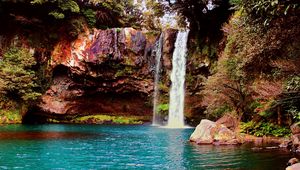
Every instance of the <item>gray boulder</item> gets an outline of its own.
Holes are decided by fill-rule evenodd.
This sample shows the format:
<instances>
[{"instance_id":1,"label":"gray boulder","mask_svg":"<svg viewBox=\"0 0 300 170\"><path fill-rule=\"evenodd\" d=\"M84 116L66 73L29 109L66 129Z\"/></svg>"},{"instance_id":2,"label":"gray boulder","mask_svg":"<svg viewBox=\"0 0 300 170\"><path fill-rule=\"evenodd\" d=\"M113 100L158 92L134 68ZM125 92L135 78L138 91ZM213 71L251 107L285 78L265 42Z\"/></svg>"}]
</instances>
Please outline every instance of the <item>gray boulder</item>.
<instances>
[{"instance_id":1,"label":"gray boulder","mask_svg":"<svg viewBox=\"0 0 300 170\"><path fill-rule=\"evenodd\" d=\"M203 119L197 127L190 137L190 141L199 144L205 144L224 145L230 145L237 144L239 143L236 137L235 133L222 124L219 124L215 122L205 119Z\"/></svg>"},{"instance_id":2,"label":"gray boulder","mask_svg":"<svg viewBox=\"0 0 300 170\"><path fill-rule=\"evenodd\" d=\"M196 128L195 130L190 137L190 141L195 142L198 144L209 144L213 143L213 134L212 136L211 131L218 125L214 122L206 119L202 119L200 123Z\"/></svg>"}]
</instances>

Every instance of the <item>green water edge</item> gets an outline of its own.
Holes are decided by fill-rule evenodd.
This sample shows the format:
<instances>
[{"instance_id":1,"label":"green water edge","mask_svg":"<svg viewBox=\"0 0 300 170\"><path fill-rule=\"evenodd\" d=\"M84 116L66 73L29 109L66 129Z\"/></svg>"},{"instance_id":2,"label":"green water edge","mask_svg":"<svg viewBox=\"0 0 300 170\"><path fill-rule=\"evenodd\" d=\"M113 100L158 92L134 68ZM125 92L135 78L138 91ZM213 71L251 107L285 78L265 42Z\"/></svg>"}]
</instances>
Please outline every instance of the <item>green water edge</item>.
<instances>
[{"instance_id":1,"label":"green water edge","mask_svg":"<svg viewBox=\"0 0 300 170\"><path fill-rule=\"evenodd\" d=\"M47 121L49 123L65 123L84 124L110 124L123 125L121 124L128 125L140 125L145 123L146 122L150 122L151 118L151 116L127 116L111 115L103 114L99 114L97 115L91 115L81 116L77 116L68 120L60 120L53 118L48 118Z\"/></svg>"}]
</instances>

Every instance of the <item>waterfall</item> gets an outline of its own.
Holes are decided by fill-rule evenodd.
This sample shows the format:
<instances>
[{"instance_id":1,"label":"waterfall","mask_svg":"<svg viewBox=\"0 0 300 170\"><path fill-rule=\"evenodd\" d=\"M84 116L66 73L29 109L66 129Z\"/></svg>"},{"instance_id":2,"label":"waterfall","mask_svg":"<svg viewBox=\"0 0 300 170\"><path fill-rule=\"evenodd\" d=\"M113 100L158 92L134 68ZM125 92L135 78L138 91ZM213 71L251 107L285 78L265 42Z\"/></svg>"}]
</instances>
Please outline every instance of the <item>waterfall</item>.
<instances>
[{"instance_id":1,"label":"waterfall","mask_svg":"<svg viewBox=\"0 0 300 170\"><path fill-rule=\"evenodd\" d=\"M179 32L178 32L175 44L175 48L173 54L172 65L171 80L172 84L170 94L169 113L167 126L170 128L184 128L184 102L185 92L184 88L186 69L186 61L187 47L187 43L189 31L181 31Z\"/></svg>"},{"instance_id":2,"label":"waterfall","mask_svg":"<svg viewBox=\"0 0 300 170\"><path fill-rule=\"evenodd\" d=\"M160 77L161 59L162 53L163 37L163 33L161 33L160 37L156 45L156 49L155 66L155 71L154 88L153 105L153 119L152 124L155 125L160 125L161 123L159 118L160 118L158 111L157 105L158 107L159 91L159 83Z\"/></svg>"}]
</instances>

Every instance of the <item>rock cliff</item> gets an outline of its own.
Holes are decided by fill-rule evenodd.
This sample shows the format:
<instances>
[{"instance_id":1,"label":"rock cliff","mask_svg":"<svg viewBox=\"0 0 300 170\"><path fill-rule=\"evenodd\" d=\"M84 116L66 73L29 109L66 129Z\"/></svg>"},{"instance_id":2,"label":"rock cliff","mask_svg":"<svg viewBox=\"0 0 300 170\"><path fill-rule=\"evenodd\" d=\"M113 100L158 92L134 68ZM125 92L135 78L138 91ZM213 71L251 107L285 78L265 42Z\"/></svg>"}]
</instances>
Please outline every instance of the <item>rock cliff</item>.
<instances>
[{"instance_id":1,"label":"rock cliff","mask_svg":"<svg viewBox=\"0 0 300 170\"><path fill-rule=\"evenodd\" d=\"M42 101L38 106L38 113L49 114L95 114L99 113L114 114L147 115L151 114L151 105L148 104L153 90L153 77L152 72L154 65L151 53L155 39L152 42L148 40L143 32L128 28L122 28L123 29L93 30L91 31L87 29L74 41L66 41L63 39L55 46L52 52L50 64L53 69L52 85L50 87L42 97Z\"/></svg>"}]
</instances>

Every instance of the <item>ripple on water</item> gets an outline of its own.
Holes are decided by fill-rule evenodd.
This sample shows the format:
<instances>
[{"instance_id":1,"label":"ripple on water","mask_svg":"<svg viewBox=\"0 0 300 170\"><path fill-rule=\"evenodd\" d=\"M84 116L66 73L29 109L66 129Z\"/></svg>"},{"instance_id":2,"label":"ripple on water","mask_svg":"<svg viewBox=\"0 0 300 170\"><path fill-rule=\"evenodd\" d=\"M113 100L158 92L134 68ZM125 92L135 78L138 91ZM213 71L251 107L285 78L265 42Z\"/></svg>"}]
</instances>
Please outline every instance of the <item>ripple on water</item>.
<instances>
[{"instance_id":1,"label":"ripple on water","mask_svg":"<svg viewBox=\"0 0 300 170\"><path fill-rule=\"evenodd\" d=\"M12 169L15 167L22 167L25 169L271 169L275 167L279 169L284 169L285 164L289 157L285 152L280 155L276 155L277 151L271 152L254 152L249 149L235 146L224 146L216 147L208 145L200 146L192 144L186 141L194 129L168 129L146 126L85 126L61 125L21 126L8 126L4 128L0 127L0 169Z\"/></svg>"}]
</instances>

